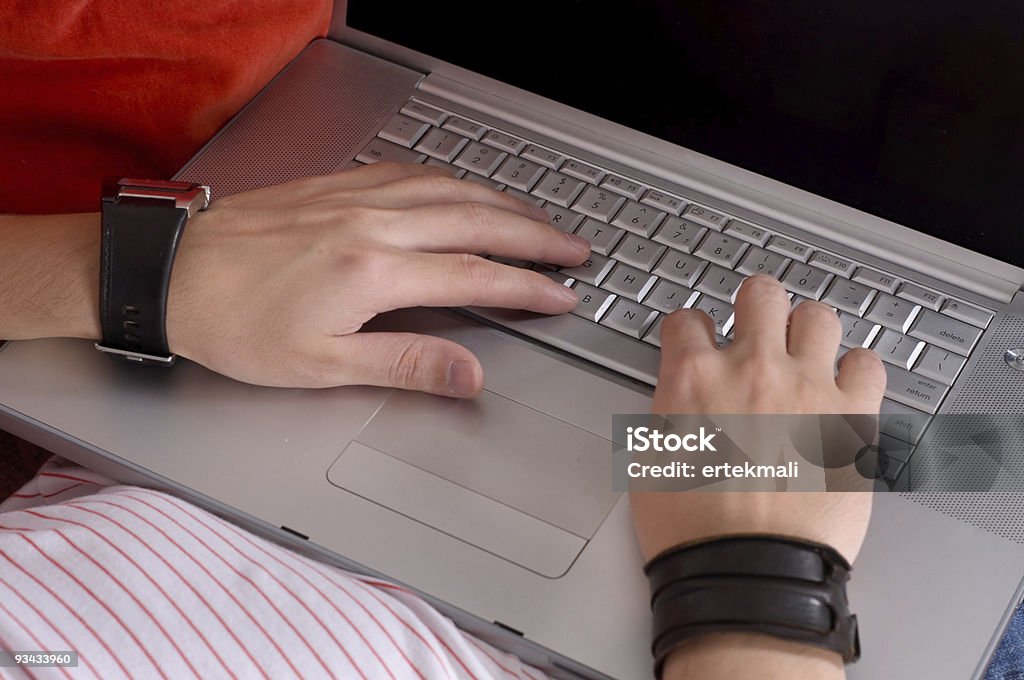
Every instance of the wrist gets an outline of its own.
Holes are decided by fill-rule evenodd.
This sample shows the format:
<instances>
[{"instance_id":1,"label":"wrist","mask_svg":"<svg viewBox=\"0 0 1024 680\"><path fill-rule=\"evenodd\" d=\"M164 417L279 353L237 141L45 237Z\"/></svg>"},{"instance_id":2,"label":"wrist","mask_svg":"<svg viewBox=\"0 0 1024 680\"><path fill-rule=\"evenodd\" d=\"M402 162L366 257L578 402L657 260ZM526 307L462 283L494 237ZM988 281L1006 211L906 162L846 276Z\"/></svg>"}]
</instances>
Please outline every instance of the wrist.
<instances>
[{"instance_id":1,"label":"wrist","mask_svg":"<svg viewBox=\"0 0 1024 680\"><path fill-rule=\"evenodd\" d=\"M101 335L98 309L99 291L100 219L98 212L74 214L19 216L0 216L0 251L5 254L3 277L0 281L0 337L11 340L51 337L67 337L98 339Z\"/></svg>"},{"instance_id":2,"label":"wrist","mask_svg":"<svg viewBox=\"0 0 1024 680\"><path fill-rule=\"evenodd\" d=\"M845 677L843 662L838 653L789 641L751 633L714 633L687 641L675 650L666 660L663 678L669 680L700 678L704 680L723 678L749 677L752 669L757 668L757 677L767 680L781 679L790 680L837 680Z\"/></svg>"}]
</instances>

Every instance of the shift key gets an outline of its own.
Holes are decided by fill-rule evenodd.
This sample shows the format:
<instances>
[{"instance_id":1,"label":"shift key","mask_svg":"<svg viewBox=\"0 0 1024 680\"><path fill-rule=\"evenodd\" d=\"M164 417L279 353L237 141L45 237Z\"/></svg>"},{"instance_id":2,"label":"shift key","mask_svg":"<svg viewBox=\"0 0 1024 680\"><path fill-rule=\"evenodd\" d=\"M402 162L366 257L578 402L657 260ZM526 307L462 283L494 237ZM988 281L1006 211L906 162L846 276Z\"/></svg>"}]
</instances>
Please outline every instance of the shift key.
<instances>
[{"instance_id":1,"label":"shift key","mask_svg":"<svg viewBox=\"0 0 1024 680\"><path fill-rule=\"evenodd\" d=\"M914 337L935 345L958 353L966 357L983 331L979 328L930 310L923 310L909 334Z\"/></svg>"},{"instance_id":2,"label":"shift key","mask_svg":"<svg viewBox=\"0 0 1024 680\"><path fill-rule=\"evenodd\" d=\"M885 396L892 400L922 411L931 414L935 413L948 387L888 363L883 363L887 376L887 382Z\"/></svg>"}]
</instances>

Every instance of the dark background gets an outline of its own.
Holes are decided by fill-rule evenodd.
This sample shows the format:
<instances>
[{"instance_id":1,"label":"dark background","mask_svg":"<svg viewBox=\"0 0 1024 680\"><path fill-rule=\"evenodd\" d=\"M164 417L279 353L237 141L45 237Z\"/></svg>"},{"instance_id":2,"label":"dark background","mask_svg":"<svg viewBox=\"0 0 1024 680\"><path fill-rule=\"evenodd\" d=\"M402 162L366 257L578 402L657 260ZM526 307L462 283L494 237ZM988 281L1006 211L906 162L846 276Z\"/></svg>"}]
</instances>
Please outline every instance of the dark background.
<instances>
[{"instance_id":1,"label":"dark background","mask_svg":"<svg viewBox=\"0 0 1024 680\"><path fill-rule=\"evenodd\" d=\"M872 0L845 4L787 0L697 1L519 0L493 5L467 0L436 2L349 0L349 25L745 168L1024 267L1019 226L1024 209L1024 2Z\"/></svg>"}]
</instances>

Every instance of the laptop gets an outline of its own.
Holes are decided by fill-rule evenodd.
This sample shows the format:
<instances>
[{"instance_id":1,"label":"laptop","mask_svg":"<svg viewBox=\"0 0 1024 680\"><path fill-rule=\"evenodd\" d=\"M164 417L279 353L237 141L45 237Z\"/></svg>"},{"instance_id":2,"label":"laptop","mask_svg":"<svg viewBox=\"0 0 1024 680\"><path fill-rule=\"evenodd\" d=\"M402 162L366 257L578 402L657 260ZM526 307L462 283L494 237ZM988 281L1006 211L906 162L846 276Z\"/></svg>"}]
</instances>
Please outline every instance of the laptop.
<instances>
[{"instance_id":1,"label":"laptop","mask_svg":"<svg viewBox=\"0 0 1024 680\"><path fill-rule=\"evenodd\" d=\"M591 239L595 250L584 266L557 271L522 261L582 293L578 310L556 318L498 310L405 310L376 319L372 328L433 333L463 343L478 354L486 371L486 391L475 401L461 401L366 386L304 391L239 384L184 361L170 372L112 364L87 342L59 339L8 343L0 352L0 427L121 480L171 491L308 555L408 584L468 630L561 678L641 678L650 676L648 597L624 496L611 487L612 414L647 412L658 365L660 319L679 305L711 314L722 343L731 337L733 293L745 275L764 271L779 278L795 300L819 299L836 308L843 323L843 347L867 346L884 355L888 381L880 442L889 460L865 545L850 585L864 652L849 677L979 678L1023 592L1024 528L1017 475L990 480L987 493L957 486L931 493L908 481L930 435L947 415L1024 413L1024 254L1018 232L1024 159L1024 49L1014 30L1024 23L1024 7L964 2L957 12L937 12L923 1L814 7L801 3L572 2L523 0L486 11L474 2L423 3L338 0L329 38L315 41L217 135L177 176L211 185L214 197L386 159L430 164L546 207L554 225ZM1024 441L998 441L1003 467L1013 468ZM985 439L960 436L963 452Z\"/></svg>"}]
</instances>

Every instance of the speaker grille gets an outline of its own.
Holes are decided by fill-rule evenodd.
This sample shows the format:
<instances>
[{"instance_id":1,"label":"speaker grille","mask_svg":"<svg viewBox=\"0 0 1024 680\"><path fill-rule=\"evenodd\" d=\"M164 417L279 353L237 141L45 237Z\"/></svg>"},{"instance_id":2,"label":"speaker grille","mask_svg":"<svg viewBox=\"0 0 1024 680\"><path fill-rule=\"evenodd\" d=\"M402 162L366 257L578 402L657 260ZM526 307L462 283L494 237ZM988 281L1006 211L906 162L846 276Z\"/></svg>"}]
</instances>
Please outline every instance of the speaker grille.
<instances>
[{"instance_id":1,"label":"speaker grille","mask_svg":"<svg viewBox=\"0 0 1024 680\"><path fill-rule=\"evenodd\" d=\"M279 80L225 129L200 156L179 174L181 180L209 184L216 198L303 177L330 173L364 146L387 117L401 106L411 93L388 87L379 82L325 63L321 60L301 59L290 68L286 77Z\"/></svg>"},{"instance_id":2,"label":"speaker grille","mask_svg":"<svg viewBox=\"0 0 1024 680\"><path fill-rule=\"evenodd\" d=\"M944 485L950 488L977 488L979 479L988 476L992 484L990 492L917 492L902 494L915 502L1015 542L1024 544L1024 411L1024 374L1010 368L1003 359L1004 350L1024 345L1024 318L1008 315L1001 318L988 337L987 342L976 350L979 355L949 406L948 412L986 414L1017 417L997 419L1000 427L1016 424L1010 437L988 438L985 443L991 460L999 462L991 471L980 470L978 465L943 467L941 474L946 476ZM938 449L953 450L986 435L981 427L969 433L955 424L979 422L977 419L938 419L935 429L929 435ZM943 463L926 455L920 462L925 465Z\"/></svg>"}]
</instances>

